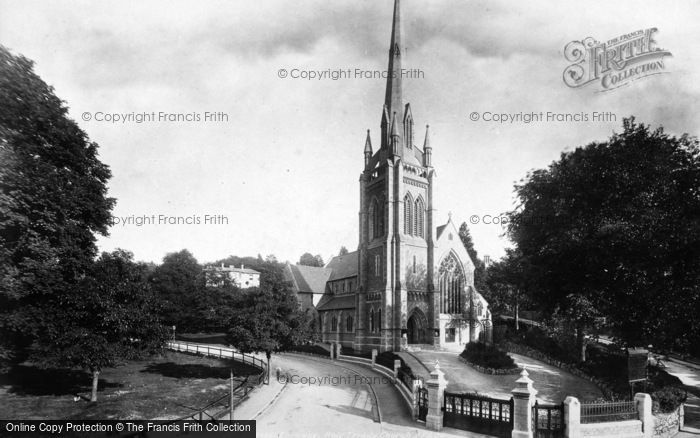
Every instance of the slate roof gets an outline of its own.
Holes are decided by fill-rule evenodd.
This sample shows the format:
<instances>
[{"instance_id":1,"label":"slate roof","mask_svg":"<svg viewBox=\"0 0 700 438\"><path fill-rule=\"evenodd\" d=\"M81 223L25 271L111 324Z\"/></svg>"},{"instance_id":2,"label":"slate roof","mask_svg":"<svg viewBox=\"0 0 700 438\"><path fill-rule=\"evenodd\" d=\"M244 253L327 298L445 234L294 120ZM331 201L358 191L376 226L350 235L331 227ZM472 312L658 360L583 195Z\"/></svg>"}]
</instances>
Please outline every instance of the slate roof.
<instances>
[{"instance_id":1,"label":"slate roof","mask_svg":"<svg viewBox=\"0 0 700 438\"><path fill-rule=\"evenodd\" d=\"M351 309L355 309L355 294L348 294L337 296L327 294L322 297L320 302L316 306L317 310L322 311L328 310Z\"/></svg>"},{"instance_id":2,"label":"slate roof","mask_svg":"<svg viewBox=\"0 0 700 438\"><path fill-rule=\"evenodd\" d=\"M447 225L446 223L445 225L439 226L437 227L436 234L436 240L439 239Z\"/></svg>"},{"instance_id":3,"label":"slate roof","mask_svg":"<svg viewBox=\"0 0 700 438\"><path fill-rule=\"evenodd\" d=\"M330 281L357 276L358 274L358 250L344 255L333 257L325 267L333 271L329 279Z\"/></svg>"},{"instance_id":4,"label":"slate roof","mask_svg":"<svg viewBox=\"0 0 700 438\"><path fill-rule=\"evenodd\" d=\"M318 294L323 294L325 290L325 286L330 276L332 271L328 268L299 265L292 265L287 263L284 271L285 279L293 283L296 292L302 292Z\"/></svg>"}]
</instances>

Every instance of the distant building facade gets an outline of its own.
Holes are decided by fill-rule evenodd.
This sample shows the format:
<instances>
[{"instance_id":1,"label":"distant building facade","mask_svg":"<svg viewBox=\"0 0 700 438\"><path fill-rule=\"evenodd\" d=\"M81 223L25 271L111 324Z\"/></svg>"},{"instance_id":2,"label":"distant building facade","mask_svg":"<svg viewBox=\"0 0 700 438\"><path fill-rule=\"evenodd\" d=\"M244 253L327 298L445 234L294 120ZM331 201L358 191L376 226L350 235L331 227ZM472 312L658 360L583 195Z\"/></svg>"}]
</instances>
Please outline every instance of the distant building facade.
<instances>
[{"instance_id":1,"label":"distant building facade","mask_svg":"<svg viewBox=\"0 0 700 438\"><path fill-rule=\"evenodd\" d=\"M402 97L402 61L400 1L395 0L385 100L381 115L381 130L378 151L374 151L368 129L364 151L364 169L360 176L359 242L358 251L333 258L325 268L331 270L323 296L317 306L323 341L336 342L361 352L376 348L380 351L397 351L408 348L409 344L430 345L440 348L490 337L491 318L487 302L474 287L474 264L459 237L458 231L450 218L444 225L436 226L436 210L433 196L436 178L428 129L422 147L417 146L413 118L409 104L404 105Z\"/></svg>"},{"instance_id":2,"label":"distant building facade","mask_svg":"<svg viewBox=\"0 0 700 438\"><path fill-rule=\"evenodd\" d=\"M203 269L205 276L207 286L214 287L220 287L224 285L227 280L240 289L244 289L254 287L259 287L260 283L260 272L247 268L241 264L240 267L226 266L223 263L219 266L208 265Z\"/></svg>"}]
</instances>

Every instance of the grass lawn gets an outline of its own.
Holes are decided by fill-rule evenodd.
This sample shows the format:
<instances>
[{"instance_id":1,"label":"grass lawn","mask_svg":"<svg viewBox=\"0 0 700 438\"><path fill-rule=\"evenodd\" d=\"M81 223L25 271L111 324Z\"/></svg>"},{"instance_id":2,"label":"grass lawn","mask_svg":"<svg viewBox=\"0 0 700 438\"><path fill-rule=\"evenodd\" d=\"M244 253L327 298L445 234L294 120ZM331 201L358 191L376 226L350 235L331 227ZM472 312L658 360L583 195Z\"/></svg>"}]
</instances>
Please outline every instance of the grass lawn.
<instances>
[{"instance_id":1,"label":"grass lawn","mask_svg":"<svg viewBox=\"0 0 700 438\"><path fill-rule=\"evenodd\" d=\"M162 355L139 361L132 361L122 366L103 370L100 376L97 403L88 402L91 388L91 373L76 369L42 370L29 363L22 364L6 374L0 374L0 418L14 419L175 419L188 415L228 393L231 360L201 357L173 352L166 352ZM239 381L258 372L255 368L235 362L234 374Z\"/></svg>"}]
</instances>

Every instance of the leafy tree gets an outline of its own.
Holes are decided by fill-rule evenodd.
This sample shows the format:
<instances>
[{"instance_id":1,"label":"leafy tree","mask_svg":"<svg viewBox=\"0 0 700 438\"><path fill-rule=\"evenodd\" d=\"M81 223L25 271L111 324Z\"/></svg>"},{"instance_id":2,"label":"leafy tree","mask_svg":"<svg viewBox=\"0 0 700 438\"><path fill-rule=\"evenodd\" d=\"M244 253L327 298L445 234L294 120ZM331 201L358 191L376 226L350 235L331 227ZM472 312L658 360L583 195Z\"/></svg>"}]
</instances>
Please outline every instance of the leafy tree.
<instances>
[{"instance_id":1,"label":"leafy tree","mask_svg":"<svg viewBox=\"0 0 700 438\"><path fill-rule=\"evenodd\" d=\"M506 254L504 258L494 263L488 268L487 285L488 294L486 297L493 309L500 312L510 313L514 316L516 330L519 330L519 311L521 306L528 302L528 291L529 287L528 282L529 267L527 262L522 255L517 249L507 249Z\"/></svg>"},{"instance_id":2,"label":"leafy tree","mask_svg":"<svg viewBox=\"0 0 700 438\"><path fill-rule=\"evenodd\" d=\"M275 288L255 288L243 291L237 298L233 316L230 321L230 328L227 335L227 341L243 353L251 353L264 352L267 358L269 371L269 363L272 352L286 350L295 345L299 345L314 338L312 314L307 311L302 311L295 296L291 294L284 283Z\"/></svg>"},{"instance_id":3,"label":"leafy tree","mask_svg":"<svg viewBox=\"0 0 700 438\"><path fill-rule=\"evenodd\" d=\"M483 294L488 295L487 289L488 285L486 281L487 272L486 271L486 267L483 260L479 259L478 254L475 248L467 223L465 222L461 224L459 231L459 236L475 266L474 277L474 285L477 290Z\"/></svg>"},{"instance_id":4,"label":"leafy tree","mask_svg":"<svg viewBox=\"0 0 700 438\"><path fill-rule=\"evenodd\" d=\"M341 246L340 250L338 255L341 256L346 255L350 252L348 250L345 246Z\"/></svg>"},{"instance_id":5,"label":"leafy tree","mask_svg":"<svg viewBox=\"0 0 700 438\"><path fill-rule=\"evenodd\" d=\"M70 367L79 367L90 370L93 376L91 401L97 401L98 376L103 368L114 366L125 360L137 358L160 350L167 336L167 329L160 324L157 315L157 302L145 278L146 266L134 263L132 254L122 250L111 253L104 253L94 264L88 275L81 280L76 287L51 297L52 310L46 317L45 332L35 342L30 359L43 366Z\"/></svg>"},{"instance_id":6,"label":"leafy tree","mask_svg":"<svg viewBox=\"0 0 700 438\"><path fill-rule=\"evenodd\" d=\"M310 266L317 267L323 267L324 263L322 258L319 254L315 256L307 252L302 255L298 263L300 265Z\"/></svg>"},{"instance_id":7,"label":"leafy tree","mask_svg":"<svg viewBox=\"0 0 700 438\"><path fill-rule=\"evenodd\" d=\"M111 175L108 167L98 160L98 148L67 114L68 108L33 70L33 61L13 54L0 45L0 164L0 286L0 365L22 360L33 341L46 335L54 309L46 306L62 302L55 297L72 289L88 271L96 254L95 233L106 235L114 199L107 197L107 182Z\"/></svg>"},{"instance_id":8,"label":"leafy tree","mask_svg":"<svg viewBox=\"0 0 700 438\"><path fill-rule=\"evenodd\" d=\"M686 135L679 137L669 136L660 128L653 131L631 118L624 120L622 133L613 135L607 142L590 144L565 153L547 168L533 171L515 188L520 204L510 215L509 234L531 266L528 275L534 297L541 308L551 314L566 315L573 302L580 309L568 317L576 324L579 334L588 330L596 318L583 317L587 309L596 309L619 338L628 344L645 345L650 343L687 350L700 344L700 238L700 151L697 140Z\"/></svg>"},{"instance_id":9,"label":"leafy tree","mask_svg":"<svg viewBox=\"0 0 700 438\"><path fill-rule=\"evenodd\" d=\"M170 253L165 256L162 264L156 267L150 278L153 287L162 303L162 320L169 326L176 325L179 331L198 331L202 325L201 315L199 311L204 305L200 299L207 297L202 293L205 288L202 267L188 250L184 249L178 252Z\"/></svg>"}]
</instances>

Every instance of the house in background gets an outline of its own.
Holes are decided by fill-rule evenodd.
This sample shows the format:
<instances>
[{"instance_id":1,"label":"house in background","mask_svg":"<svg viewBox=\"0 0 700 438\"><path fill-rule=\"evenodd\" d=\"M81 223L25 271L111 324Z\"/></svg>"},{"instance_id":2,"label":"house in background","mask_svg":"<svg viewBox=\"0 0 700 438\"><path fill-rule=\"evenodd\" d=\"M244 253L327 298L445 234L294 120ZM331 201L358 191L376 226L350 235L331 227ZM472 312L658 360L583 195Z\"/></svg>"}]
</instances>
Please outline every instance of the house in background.
<instances>
[{"instance_id":1,"label":"house in background","mask_svg":"<svg viewBox=\"0 0 700 438\"><path fill-rule=\"evenodd\" d=\"M203 269L205 276L207 286L214 287L222 287L227 279L238 288L243 289L254 287L259 287L260 283L260 272L247 268L242 263L239 268L232 266L225 266L223 263L219 266L208 265Z\"/></svg>"}]
</instances>

